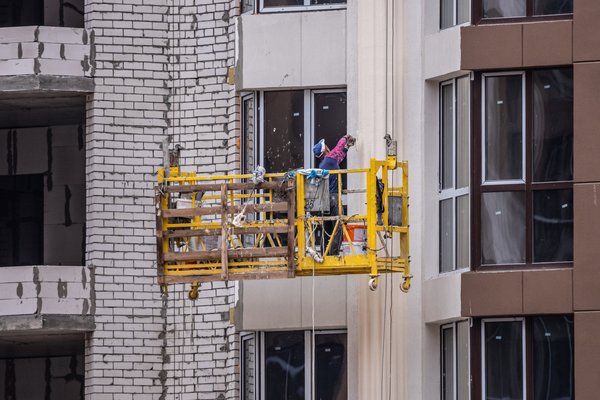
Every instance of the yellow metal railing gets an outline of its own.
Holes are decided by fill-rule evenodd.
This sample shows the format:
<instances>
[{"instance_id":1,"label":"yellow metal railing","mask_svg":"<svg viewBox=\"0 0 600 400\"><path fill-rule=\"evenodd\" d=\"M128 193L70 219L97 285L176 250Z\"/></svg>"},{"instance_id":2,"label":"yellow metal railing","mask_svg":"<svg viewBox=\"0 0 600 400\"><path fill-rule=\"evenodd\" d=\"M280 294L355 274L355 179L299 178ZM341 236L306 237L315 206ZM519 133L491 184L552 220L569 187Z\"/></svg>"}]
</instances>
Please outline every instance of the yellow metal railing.
<instances>
[{"instance_id":1,"label":"yellow metal railing","mask_svg":"<svg viewBox=\"0 0 600 400\"><path fill-rule=\"evenodd\" d=\"M308 185L314 185L316 181L301 174L265 174L264 181L258 182L253 175L231 175L209 176L180 171L179 167L171 167L166 177L164 169L159 170L156 190L156 204L158 276L161 284L188 282L193 284L190 296L197 294L198 282L221 280L281 278L315 275L366 274L370 276L370 287L374 290L381 272L399 272L403 274L402 291L408 291L410 284L408 206L408 166L406 162L398 162L393 155L384 160L371 159L369 168L329 171L330 175L338 176L336 213L318 212L307 206ZM342 254L335 254L331 240L340 231L345 245ZM353 240L350 229L364 232L364 238ZM352 189L343 189L342 178L345 174ZM321 197L329 197L329 188L325 187L321 192ZM327 233L326 223L333 226ZM326 178L319 184L328 185ZM394 186L396 179L401 185Z\"/></svg>"}]
</instances>

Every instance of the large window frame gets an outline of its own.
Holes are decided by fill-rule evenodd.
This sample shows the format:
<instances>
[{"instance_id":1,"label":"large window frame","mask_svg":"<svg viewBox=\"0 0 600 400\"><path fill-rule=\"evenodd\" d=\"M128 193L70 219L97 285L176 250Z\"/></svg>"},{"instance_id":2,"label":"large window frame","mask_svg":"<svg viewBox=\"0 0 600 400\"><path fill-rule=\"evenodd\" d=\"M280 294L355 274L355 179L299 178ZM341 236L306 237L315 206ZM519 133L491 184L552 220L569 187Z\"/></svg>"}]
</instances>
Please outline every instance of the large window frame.
<instances>
[{"instance_id":1,"label":"large window frame","mask_svg":"<svg viewBox=\"0 0 600 400\"><path fill-rule=\"evenodd\" d=\"M265 0L241 0L240 5L240 13L245 14L262 13L260 14L289 12L298 12L317 11L330 10L347 9L347 2L330 4L311 4L311 0L303 0L303 5L285 6L275 6L273 7L265 6Z\"/></svg>"},{"instance_id":2,"label":"large window frame","mask_svg":"<svg viewBox=\"0 0 600 400\"><path fill-rule=\"evenodd\" d=\"M467 25L470 23L471 11L471 0L466 0L467 5L467 9L465 12L466 20L460 20L461 13L459 7L461 0L439 0L439 11L440 15L439 20L439 29L442 30L449 29L453 27ZM451 24L447 25L444 24L443 14L444 6L444 1L448 1L452 3L452 8L453 20Z\"/></svg>"},{"instance_id":3,"label":"large window frame","mask_svg":"<svg viewBox=\"0 0 600 400\"><path fill-rule=\"evenodd\" d=\"M311 89L301 89L303 92L304 111L303 120L304 133L303 138L303 157L304 165L297 167L312 168L316 166L315 159L311 149L319 138L315 137L315 96L319 94L334 93L347 93L347 88L343 88ZM252 94L243 95L241 105L253 97L255 106L254 113L256 117L253 135L254 151L253 158L258 165L265 165L265 108L264 95L266 91L259 91ZM242 157L242 166L244 166L246 157L245 140L244 136L246 133L242 122L242 142L240 145ZM336 143L327 143L331 149ZM266 171L269 172L286 172L284 171ZM242 121L245 120L242 114Z\"/></svg>"},{"instance_id":4,"label":"large window frame","mask_svg":"<svg viewBox=\"0 0 600 400\"><path fill-rule=\"evenodd\" d=\"M459 142L459 101L459 81L466 81L467 87L465 95L467 116L464 126L468 131L464 133L467 143L467 148L463 149L463 154L466 158L467 169L470 165L470 144L471 140L470 117L471 111L470 76L466 75L442 82L439 87L439 153L439 185L438 208L439 216L438 220L439 232L438 238L439 250L439 274L450 273L454 271L468 269L470 265L470 255L468 249L466 255L467 259L464 265L459 265L458 255L459 249L458 207L459 199L466 197L467 203L467 218L465 238L467 249L470 247L470 211L471 207L470 192L470 170L467 171L466 186L460 186L458 182L459 175L458 171L459 167L457 146ZM449 87L452 91L452 131L450 135L452 140L451 166L452 170L452 184L450 188L444 188L444 135L444 89ZM451 201L452 207L452 264L450 269L444 268L442 243L443 239L442 203Z\"/></svg>"},{"instance_id":5,"label":"large window frame","mask_svg":"<svg viewBox=\"0 0 600 400\"><path fill-rule=\"evenodd\" d=\"M258 332L246 332L240 335L240 357L241 361L240 376L241 389L240 391L242 400L254 400L245 397L245 386L247 383L245 380L245 361L244 344L248 341L253 340L255 345L255 362L253 366L255 372L253 384L255 389L255 400L266 400L266 383L265 348L266 350L265 339L266 331ZM313 331L309 330L303 330L304 342L304 377L305 399L310 400L316 398L316 371L313 370L313 359L315 356L315 343L317 337L329 335L347 335L346 329L328 329L326 330L315 330L313 335ZM348 359L346 358L346 375L348 368ZM346 356L348 355L347 338L346 340ZM281 331L273 331L274 334Z\"/></svg>"},{"instance_id":6,"label":"large window frame","mask_svg":"<svg viewBox=\"0 0 600 400\"><path fill-rule=\"evenodd\" d=\"M573 19L573 13L549 14L534 14L534 0L525 0L526 12L525 16L511 17L484 17L484 13L483 0L472 0L471 13L471 17L474 24L487 24L508 23L530 21L545 21L550 20Z\"/></svg>"},{"instance_id":7,"label":"large window frame","mask_svg":"<svg viewBox=\"0 0 600 400\"><path fill-rule=\"evenodd\" d=\"M463 397L459 397L459 384L461 378L466 378L466 382L462 382L466 386L467 394L467 399L471 399L470 370L470 319L451 322L453 323L441 325L440 330L440 400L467 400ZM451 397L446 396L446 385L447 373L445 369L447 359L446 355L445 340L445 332L452 332L452 381L453 388ZM462 354L461 349L459 349L459 339L458 334L459 330L459 326L466 326L467 337L466 338L466 354ZM466 356L466 367L467 377L460 377L459 361L459 356Z\"/></svg>"},{"instance_id":8,"label":"large window frame","mask_svg":"<svg viewBox=\"0 0 600 400\"><path fill-rule=\"evenodd\" d=\"M485 368L486 364L485 337L485 331L486 323L501 322L517 322L521 323L522 336L521 340L522 350L522 390L525 398L527 391L527 379L526 377L527 373L526 362L527 358L526 347L526 338L527 340L525 320L522 316L517 318L486 318L481 321L481 375L481 398L485 400L487 387Z\"/></svg>"},{"instance_id":9,"label":"large window frame","mask_svg":"<svg viewBox=\"0 0 600 400\"><path fill-rule=\"evenodd\" d=\"M573 314L553 314L548 315L539 315L512 317L494 317L473 319L470 338L471 354L471 362L472 390L471 395L474 400L486 399L487 384L486 379L486 323L516 322L520 324L521 341L520 342L521 360L520 360L523 400L530 400L535 399L536 391L540 390L544 392L548 389L547 385L551 381L538 380L540 373L553 375L562 369L569 371L570 386L565 386L560 380L554 381L554 385L568 391L569 395L574 399L574 340L573 335L574 321ZM549 343L557 344L562 342L559 334L558 341L550 342L556 332L561 333L566 333L565 338L570 341L568 347L561 347L560 350L570 353L570 365L562 364L551 361L547 361L541 365L535 365L540 360L536 355L536 350L548 351L550 358L560 356L560 352L555 354L556 347L551 347ZM548 338L546 343L535 342L536 333ZM560 325L552 324L547 328L543 323L553 319L555 323L560 320ZM536 321L541 322L543 325L536 325ZM563 331L564 327L568 327L568 331ZM558 332L552 329L559 327ZM545 328L539 331L540 326ZM512 365L510 371L516 366Z\"/></svg>"},{"instance_id":10,"label":"large window frame","mask_svg":"<svg viewBox=\"0 0 600 400\"><path fill-rule=\"evenodd\" d=\"M560 68L545 68L520 71L508 71L477 73L475 77L475 87L473 91L473 106L472 161L472 182L475 182L472 189L472 197L473 203L472 210L471 237L472 248L471 259L471 265L474 270L524 269L533 267L542 268L572 267L574 260L546 261L534 261L534 254L535 239L534 234L534 197L536 193L554 190L573 190L573 180L545 181L534 181L533 172L534 111L533 98L533 72L557 69L568 69L568 66ZM493 180L488 180L485 175L486 161L485 150L486 142L486 88L485 81L486 77L504 77L507 76L522 76L522 174L521 179ZM483 231L482 226L483 220L482 211L483 195L488 193L522 193L525 197L525 249L525 262L489 264L483 263Z\"/></svg>"}]
</instances>

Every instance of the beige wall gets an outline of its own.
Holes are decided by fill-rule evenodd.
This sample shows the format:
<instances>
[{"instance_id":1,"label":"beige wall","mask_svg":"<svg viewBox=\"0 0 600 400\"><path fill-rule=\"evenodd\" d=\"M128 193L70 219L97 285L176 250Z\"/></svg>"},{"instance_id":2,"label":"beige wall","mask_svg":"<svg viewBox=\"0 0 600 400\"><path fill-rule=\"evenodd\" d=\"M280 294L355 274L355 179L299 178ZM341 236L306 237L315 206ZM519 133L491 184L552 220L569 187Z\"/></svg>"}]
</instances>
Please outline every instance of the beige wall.
<instances>
[{"instance_id":1,"label":"beige wall","mask_svg":"<svg viewBox=\"0 0 600 400\"><path fill-rule=\"evenodd\" d=\"M237 39L239 43L236 70L236 90L248 90L305 87L346 86L346 10L333 10L331 11L242 15L237 22Z\"/></svg>"},{"instance_id":2,"label":"beige wall","mask_svg":"<svg viewBox=\"0 0 600 400\"><path fill-rule=\"evenodd\" d=\"M238 329L246 331L264 330L311 329L313 325L313 310L314 312L314 325L317 329L346 327L346 306L347 302L346 275L337 277L304 277L287 280L253 281L244 281L240 283L240 305L238 315Z\"/></svg>"}]
</instances>

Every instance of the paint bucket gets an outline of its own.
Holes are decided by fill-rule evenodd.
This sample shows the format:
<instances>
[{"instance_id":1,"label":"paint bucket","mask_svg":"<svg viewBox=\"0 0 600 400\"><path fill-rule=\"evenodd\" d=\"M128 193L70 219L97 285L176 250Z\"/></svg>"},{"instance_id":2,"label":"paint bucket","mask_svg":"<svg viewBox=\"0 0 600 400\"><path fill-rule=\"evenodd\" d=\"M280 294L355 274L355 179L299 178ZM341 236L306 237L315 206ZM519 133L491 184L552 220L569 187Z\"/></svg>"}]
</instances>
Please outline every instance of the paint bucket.
<instances>
[{"instance_id":1,"label":"paint bucket","mask_svg":"<svg viewBox=\"0 0 600 400\"><path fill-rule=\"evenodd\" d=\"M344 234L342 245L341 243L340 253L345 256L354 255L362 255L366 254L366 225L362 224L346 224L346 228L350 241L346 237Z\"/></svg>"}]
</instances>

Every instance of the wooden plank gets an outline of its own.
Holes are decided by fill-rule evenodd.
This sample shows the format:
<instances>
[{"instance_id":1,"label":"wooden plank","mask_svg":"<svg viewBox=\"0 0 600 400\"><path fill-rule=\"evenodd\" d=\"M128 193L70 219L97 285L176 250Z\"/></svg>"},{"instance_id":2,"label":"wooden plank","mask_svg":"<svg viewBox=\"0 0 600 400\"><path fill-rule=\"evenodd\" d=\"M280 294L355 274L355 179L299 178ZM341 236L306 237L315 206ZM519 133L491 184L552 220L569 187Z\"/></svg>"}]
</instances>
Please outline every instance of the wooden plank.
<instances>
[{"instance_id":1,"label":"wooden plank","mask_svg":"<svg viewBox=\"0 0 600 400\"><path fill-rule=\"evenodd\" d=\"M281 247L273 247L271 248L256 248L234 249L228 249L227 254L229 259L245 258L276 257L285 257L289 249ZM222 255L221 249L214 249L216 250L188 252L169 252L164 255L164 260L169 262L176 261L209 261L220 260Z\"/></svg>"},{"instance_id":2,"label":"wooden plank","mask_svg":"<svg viewBox=\"0 0 600 400\"><path fill-rule=\"evenodd\" d=\"M221 264L222 262L221 278L226 281L228 280L228 250L229 246L228 239L228 213L227 184L221 184L221 206L222 210L221 219L222 230L221 237Z\"/></svg>"},{"instance_id":3,"label":"wooden plank","mask_svg":"<svg viewBox=\"0 0 600 400\"><path fill-rule=\"evenodd\" d=\"M288 221L287 247L288 253L287 255L288 259L288 278L294 277L295 273L294 257L295 253L295 215L296 205L295 182L292 181L288 183L290 190L288 193L288 213L287 211Z\"/></svg>"},{"instance_id":4,"label":"wooden plank","mask_svg":"<svg viewBox=\"0 0 600 400\"><path fill-rule=\"evenodd\" d=\"M255 270L243 273L230 273L229 280L253 280L276 279L288 278L287 271L271 271L265 268L264 272L255 268ZM222 281L220 275L205 275L199 274L197 275L190 275L186 276L176 275L167 275L158 277L158 283L161 284L186 283Z\"/></svg>"},{"instance_id":5,"label":"wooden plank","mask_svg":"<svg viewBox=\"0 0 600 400\"><path fill-rule=\"evenodd\" d=\"M163 213L165 218L177 217L192 218L196 216L217 215L222 213L222 206L215 206L213 207L196 208L174 209L164 210ZM287 210L287 202L276 202L276 203L237 205L228 207L228 213L237 213L245 209L245 214L260 212L283 212Z\"/></svg>"},{"instance_id":6,"label":"wooden plank","mask_svg":"<svg viewBox=\"0 0 600 400\"><path fill-rule=\"evenodd\" d=\"M220 235L221 226L216 226L212 228L194 229L184 229L170 230L164 233L164 236L168 238L195 237ZM280 225L276 226L268 225L257 227L230 227L230 234L235 235L274 233L287 233L289 228L288 225Z\"/></svg>"},{"instance_id":7,"label":"wooden plank","mask_svg":"<svg viewBox=\"0 0 600 400\"><path fill-rule=\"evenodd\" d=\"M172 193L210 192L211 191L221 191L221 183L207 183L206 184L184 185L173 185L167 186L167 192ZM257 184L251 182L231 183L227 184L229 190L253 190L251 189L260 190L262 189L267 190L274 190L281 189L286 184L282 181L277 181L273 182L264 182Z\"/></svg>"}]
</instances>

